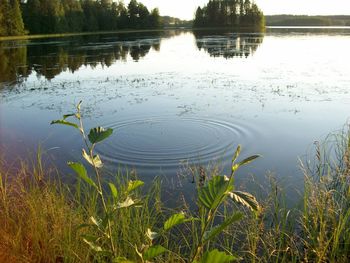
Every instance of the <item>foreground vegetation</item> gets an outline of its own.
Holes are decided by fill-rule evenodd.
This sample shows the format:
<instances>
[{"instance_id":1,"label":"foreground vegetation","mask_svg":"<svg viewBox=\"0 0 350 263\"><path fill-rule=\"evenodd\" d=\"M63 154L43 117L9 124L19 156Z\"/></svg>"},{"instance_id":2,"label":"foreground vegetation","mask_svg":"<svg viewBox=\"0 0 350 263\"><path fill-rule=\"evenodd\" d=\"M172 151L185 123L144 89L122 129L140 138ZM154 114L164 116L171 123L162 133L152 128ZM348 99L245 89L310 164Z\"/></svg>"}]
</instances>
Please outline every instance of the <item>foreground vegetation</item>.
<instances>
[{"instance_id":1,"label":"foreground vegetation","mask_svg":"<svg viewBox=\"0 0 350 263\"><path fill-rule=\"evenodd\" d=\"M346 131L340 134L330 136L324 144L316 144L315 159L301 166L304 172L304 189L300 204L290 209L284 202L284 190L272 177L269 194L258 203L252 195L234 189L234 177L236 170L254 160L256 155L238 162L240 150L239 146L232 161L232 175L222 176L214 169L206 171L200 167L191 169L196 183L197 190L195 208L184 200L179 208L169 208L162 204L161 195L162 185L158 178L146 191L142 191L143 182L137 179L133 173L116 175L113 180L107 180L102 168L103 162L94 152L95 146L114 132L110 129L96 128L85 134L79 106L76 113L66 115L53 123L75 127L81 134L84 142L83 157L90 168L81 163L70 161L69 165L79 178L74 189L50 177L51 171L43 165L39 154L35 165L22 164L15 172L5 168L0 169L0 262L211 262L229 262L240 260L247 262L348 262L350 252L350 134ZM76 122L67 120L74 118Z\"/></svg>"}]
</instances>

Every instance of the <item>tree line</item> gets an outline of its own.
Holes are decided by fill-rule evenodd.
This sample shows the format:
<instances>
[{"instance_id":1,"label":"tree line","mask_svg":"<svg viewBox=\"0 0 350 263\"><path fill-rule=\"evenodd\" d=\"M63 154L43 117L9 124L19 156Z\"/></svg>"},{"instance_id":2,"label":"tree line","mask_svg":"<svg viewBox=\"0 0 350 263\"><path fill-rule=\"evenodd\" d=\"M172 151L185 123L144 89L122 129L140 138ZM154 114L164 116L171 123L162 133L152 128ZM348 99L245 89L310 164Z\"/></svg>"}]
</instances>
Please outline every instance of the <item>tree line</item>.
<instances>
[{"instance_id":1,"label":"tree line","mask_svg":"<svg viewBox=\"0 0 350 263\"><path fill-rule=\"evenodd\" d=\"M147 7L136 0L131 0L127 7L122 1L114 2L111 0L28 0L24 1L20 4L20 0L0 0L0 35L22 35L26 33L33 34L42 34L74 32L108 31L122 29L136 29L157 28L161 28L161 19L157 8L149 11Z\"/></svg>"},{"instance_id":2,"label":"tree line","mask_svg":"<svg viewBox=\"0 0 350 263\"><path fill-rule=\"evenodd\" d=\"M248 0L210 0L206 6L202 7L198 7L195 14L194 24L193 22L194 27L238 27L246 27L258 29L262 29L265 25L265 21L263 13L256 4Z\"/></svg>"},{"instance_id":3,"label":"tree line","mask_svg":"<svg viewBox=\"0 0 350 263\"><path fill-rule=\"evenodd\" d=\"M266 16L266 24L269 26L350 26L350 16L346 15L313 16L301 15L272 15L270 16Z\"/></svg>"}]
</instances>

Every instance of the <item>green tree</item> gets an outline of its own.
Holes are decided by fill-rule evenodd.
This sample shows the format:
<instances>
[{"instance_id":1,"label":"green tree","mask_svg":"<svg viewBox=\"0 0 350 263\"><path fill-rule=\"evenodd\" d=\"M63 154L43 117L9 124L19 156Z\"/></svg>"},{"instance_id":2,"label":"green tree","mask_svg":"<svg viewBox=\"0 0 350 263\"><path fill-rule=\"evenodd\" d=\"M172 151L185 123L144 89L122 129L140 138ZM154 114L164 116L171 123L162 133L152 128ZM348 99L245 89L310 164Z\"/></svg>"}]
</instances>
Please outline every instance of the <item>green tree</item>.
<instances>
[{"instance_id":1,"label":"green tree","mask_svg":"<svg viewBox=\"0 0 350 263\"><path fill-rule=\"evenodd\" d=\"M42 15L41 20L41 33L61 33L66 31L68 26L67 25L65 18L64 9L61 1L59 0L40 0L40 14ZM32 14L35 15L37 14Z\"/></svg>"},{"instance_id":2,"label":"green tree","mask_svg":"<svg viewBox=\"0 0 350 263\"><path fill-rule=\"evenodd\" d=\"M18 0L0 0L0 35L11 35L9 36L17 35L22 35L25 33L22 15L20 8L20 6Z\"/></svg>"},{"instance_id":3,"label":"green tree","mask_svg":"<svg viewBox=\"0 0 350 263\"><path fill-rule=\"evenodd\" d=\"M116 4L115 9L116 7L117 23L118 28L126 28L128 25L129 18L128 17L128 10L125 6L123 1L120 1Z\"/></svg>"},{"instance_id":4,"label":"green tree","mask_svg":"<svg viewBox=\"0 0 350 263\"><path fill-rule=\"evenodd\" d=\"M61 0L63 6L65 18L65 22L67 27L67 31L75 32L79 32L83 30L84 16L83 10L81 6L81 2L76 0Z\"/></svg>"},{"instance_id":5,"label":"green tree","mask_svg":"<svg viewBox=\"0 0 350 263\"><path fill-rule=\"evenodd\" d=\"M160 28L162 25L161 16L160 18L159 10L158 8L154 8L151 12L150 17L150 27L153 28Z\"/></svg>"},{"instance_id":6,"label":"green tree","mask_svg":"<svg viewBox=\"0 0 350 263\"><path fill-rule=\"evenodd\" d=\"M0 34L1 36L5 36L8 35L8 19L9 15L8 14L9 8L9 4L7 0L0 0Z\"/></svg>"},{"instance_id":7,"label":"green tree","mask_svg":"<svg viewBox=\"0 0 350 263\"><path fill-rule=\"evenodd\" d=\"M20 9L19 0L10 0L10 9L11 7L10 14L10 23L9 34L12 35L21 35L25 34L24 24L23 22L22 13Z\"/></svg>"},{"instance_id":8,"label":"green tree","mask_svg":"<svg viewBox=\"0 0 350 263\"><path fill-rule=\"evenodd\" d=\"M40 12L40 10L41 4L39 0L27 0L27 2L25 6L24 7L24 11L23 16L25 25L30 34L37 34L42 32L41 25L42 16Z\"/></svg>"},{"instance_id":9,"label":"green tree","mask_svg":"<svg viewBox=\"0 0 350 263\"><path fill-rule=\"evenodd\" d=\"M265 25L264 15L263 14L256 4L252 4L250 0L211 0L202 8L198 7L196 11L193 25L196 27L211 27L215 26L222 27L229 27L227 26L236 27L249 27L253 29L263 29Z\"/></svg>"},{"instance_id":10,"label":"green tree","mask_svg":"<svg viewBox=\"0 0 350 263\"><path fill-rule=\"evenodd\" d=\"M204 15L202 8L199 6L196 11L195 15L194 24L193 22L194 27L201 27L205 26Z\"/></svg>"},{"instance_id":11,"label":"green tree","mask_svg":"<svg viewBox=\"0 0 350 263\"><path fill-rule=\"evenodd\" d=\"M129 28L130 27L132 28L137 27L138 17L138 2L135 0L131 0L128 5L129 24Z\"/></svg>"},{"instance_id":12,"label":"green tree","mask_svg":"<svg viewBox=\"0 0 350 263\"><path fill-rule=\"evenodd\" d=\"M150 15L149 11L146 6L145 7L142 3L138 3L138 15L137 28L147 28L151 27L150 22Z\"/></svg>"},{"instance_id":13,"label":"green tree","mask_svg":"<svg viewBox=\"0 0 350 263\"><path fill-rule=\"evenodd\" d=\"M90 0L83 0L82 5L83 10L84 14L84 20L83 31L95 31L99 30L99 26L97 18L97 5L96 1Z\"/></svg>"}]
</instances>

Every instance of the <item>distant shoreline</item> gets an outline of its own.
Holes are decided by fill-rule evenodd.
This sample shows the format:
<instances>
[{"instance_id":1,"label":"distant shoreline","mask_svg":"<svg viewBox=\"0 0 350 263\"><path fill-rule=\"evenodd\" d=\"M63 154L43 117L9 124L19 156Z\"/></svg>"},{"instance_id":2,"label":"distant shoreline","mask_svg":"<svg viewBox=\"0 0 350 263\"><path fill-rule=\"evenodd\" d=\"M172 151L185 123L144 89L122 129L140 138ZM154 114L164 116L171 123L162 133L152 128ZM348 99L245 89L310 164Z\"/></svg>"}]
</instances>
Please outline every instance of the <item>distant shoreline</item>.
<instances>
[{"instance_id":1,"label":"distant shoreline","mask_svg":"<svg viewBox=\"0 0 350 263\"><path fill-rule=\"evenodd\" d=\"M140 29L142 30L134 29L123 30L109 31L104 31L82 32L65 33L51 34L42 34L32 35L10 36L6 36L0 37L0 41L17 40L35 39L46 38L57 38L61 37L80 36L94 35L113 34L133 33L152 32L162 32L174 30L182 30L182 28L168 28L164 29ZM190 29L192 28L187 28Z\"/></svg>"},{"instance_id":2,"label":"distant shoreline","mask_svg":"<svg viewBox=\"0 0 350 263\"><path fill-rule=\"evenodd\" d=\"M284 29L350 29L350 26L306 26L285 26L281 25L283 26L266 26L267 29L274 29L272 28L280 29L286 28Z\"/></svg>"},{"instance_id":3,"label":"distant shoreline","mask_svg":"<svg viewBox=\"0 0 350 263\"><path fill-rule=\"evenodd\" d=\"M29 35L17 36L4 36L0 37L0 41L23 40L37 39L50 38L55 38L77 36L99 35L110 34L119 34L136 33L159 32L164 32L176 30L191 31L199 31L216 30L225 31L230 30L234 31L235 30L239 32L245 32L252 31L252 33L262 33L265 31L257 31L251 28L239 28L235 29L227 27L207 27L203 28L181 27L168 27L170 28L158 29L140 29L142 30L134 29L125 30L109 31L105 31L83 32L70 33L48 34ZM309 25L301 26L283 26L276 25L272 26L266 26L266 29L349 29L350 31L350 26L307 26Z\"/></svg>"}]
</instances>

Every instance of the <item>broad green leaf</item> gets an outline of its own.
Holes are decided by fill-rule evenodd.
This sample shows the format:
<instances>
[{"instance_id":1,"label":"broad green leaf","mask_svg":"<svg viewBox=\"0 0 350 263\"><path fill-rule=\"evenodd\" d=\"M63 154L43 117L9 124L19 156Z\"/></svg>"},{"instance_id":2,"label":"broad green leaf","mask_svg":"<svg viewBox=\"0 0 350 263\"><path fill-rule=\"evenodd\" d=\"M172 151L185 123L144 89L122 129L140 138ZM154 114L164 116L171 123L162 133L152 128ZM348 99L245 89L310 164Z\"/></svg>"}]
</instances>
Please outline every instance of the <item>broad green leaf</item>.
<instances>
[{"instance_id":1,"label":"broad green leaf","mask_svg":"<svg viewBox=\"0 0 350 263\"><path fill-rule=\"evenodd\" d=\"M92 165L93 166L98 167L96 168L100 168L104 165L103 164L99 156L100 155L97 155L93 156L93 161L90 156L90 154L89 156L85 150L84 148L82 151L82 155L86 161Z\"/></svg>"},{"instance_id":2,"label":"broad green leaf","mask_svg":"<svg viewBox=\"0 0 350 263\"><path fill-rule=\"evenodd\" d=\"M167 250L167 249L160 245L150 246L143 254L143 258L146 260L149 260L153 259L158 256L166 252Z\"/></svg>"},{"instance_id":3,"label":"broad green leaf","mask_svg":"<svg viewBox=\"0 0 350 263\"><path fill-rule=\"evenodd\" d=\"M134 205L135 205L135 203L133 199L129 197L127 197L127 199L125 201L118 204L117 208L125 208L130 207Z\"/></svg>"},{"instance_id":4,"label":"broad green leaf","mask_svg":"<svg viewBox=\"0 0 350 263\"><path fill-rule=\"evenodd\" d=\"M158 237L160 235L156 232L152 232L151 229L148 228L146 232L146 236L152 241Z\"/></svg>"},{"instance_id":5,"label":"broad green leaf","mask_svg":"<svg viewBox=\"0 0 350 263\"><path fill-rule=\"evenodd\" d=\"M236 222L240 220L243 216L241 213L235 213L235 214L227 218L224 222L219 225L214 227L210 230L205 233L204 236L204 240L203 242L205 243L209 241L211 241L218 235L224 231L227 227Z\"/></svg>"},{"instance_id":6,"label":"broad green leaf","mask_svg":"<svg viewBox=\"0 0 350 263\"><path fill-rule=\"evenodd\" d=\"M130 192L135 190L140 187L144 185L144 182L140 181L141 180L137 180L135 181L129 181L128 184L127 192Z\"/></svg>"},{"instance_id":7,"label":"broad green leaf","mask_svg":"<svg viewBox=\"0 0 350 263\"><path fill-rule=\"evenodd\" d=\"M117 189L113 183L109 183L109 186L112 194L115 199L118 197L118 193Z\"/></svg>"},{"instance_id":8,"label":"broad green leaf","mask_svg":"<svg viewBox=\"0 0 350 263\"><path fill-rule=\"evenodd\" d=\"M164 224L164 230L166 231L176 226L177 225L184 223L189 220L186 220L185 215L184 213L179 213L171 216Z\"/></svg>"},{"instance_id":9,"label":"broad green leaf","mask_svg":"<svg viewBox=\"0 0 350 263\"><path fill-rule=\"evenodd\" d=\"M74 123L69 122L64 120L54 120L56 121L52 121L51 124L51 125L56 124L64 125L73 127L77 129L79 129L78 125Z\"/></svg>"},{"instance_id":10,"label":"broad green leaf","mask_svg":"<svg viewBox=\"0 0 350 263\"><path fill-rule=\"evenodd\" d=\"M251 210L254 211L258 211L259 209L259 204L254 196L249 193L238 191L232 191L234 192L230 192L229 195L234 201L243 205L247 207Z\"/></svg>"},{"instance_id":11,"label":"broad green leaf","mask_svg":"<svg viewBox=\"0 0 350 263\"><path fill-rule=\"evenodd\" d=\"M233 190L233 185L230 180L227 179L227 177L221 176L215 176L209 180L206 186L203 187L199 189L198 197L201 204L205 206L206 208L211 209L212 209L218 206L223 200L228 193Z\"/></svg>"},{"instance_id":12,"label":"broad green leaf","mask_svg":"<svg viewBox=\"0 0 350 263\"><path fill-rule=\"evenodd\" d=\"M104 140L110 136L113 132L113 130L109 128L110 129L105 130L105 129L101 127L99 127L91 129L89 135L88 134L89 141L93 144L100 142Z\"/></svg>"},{"instance_id":13,"label":"broad green leaf","mask_svg":"<svg viewBox=\"0 0 350 263\"><path fill-rule=\"evenodd\" d=\"M76 173L79 177L91 186L98 190L98 188L94 181L89 177L85 168L82 164L78 163L70 162L68 162L68 166L70 166Z\"/></svg>"},{"instance_id":14,"label":"broad green leaf","mask_svg":"<svg viewBox=\"0 0 350 263\"><path fill-rule=\"evenodd\" d=\"M230 263L230 262L238 260L239 258L235 256L226 254L227 253L219 251L216 249L214 250L213 250L205 252L199 263Z\"/></svg>"},{"instance_id":15,"label":"broad green leaf","mask_svg":"<svg viewBox=\"0 0 350 263\"><path fill-rule=\"evenodd\" d=\"M96 252L101 252L103 251L101 247L97 245L93 242L91 242L85 239L83 239L84 242L88 244L90 248Z\"/></svg>"}]
</instances>

